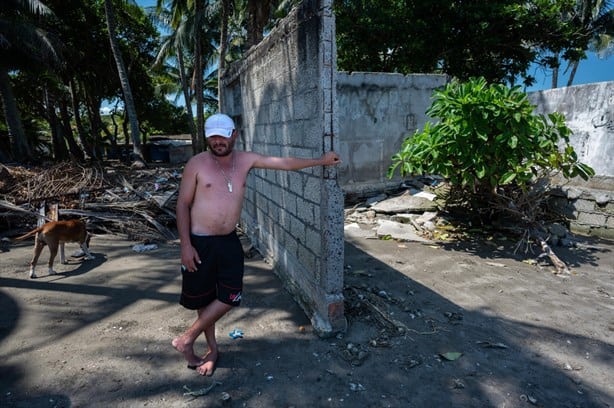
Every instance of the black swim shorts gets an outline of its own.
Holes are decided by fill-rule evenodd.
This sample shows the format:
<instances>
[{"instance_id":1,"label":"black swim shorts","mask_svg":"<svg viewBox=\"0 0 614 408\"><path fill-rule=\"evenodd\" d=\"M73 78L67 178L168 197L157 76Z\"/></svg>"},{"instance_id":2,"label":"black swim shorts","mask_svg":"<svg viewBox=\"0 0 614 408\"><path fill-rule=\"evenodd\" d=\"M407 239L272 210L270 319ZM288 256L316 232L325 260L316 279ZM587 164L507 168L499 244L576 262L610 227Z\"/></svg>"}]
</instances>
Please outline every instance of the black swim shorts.
<instances>
[{"instance_id":1,"label":"black swim shorts","mask_svg":"<svg viewBox=\"0 0 614 408\"><path fill-rule=\"evenodd\" d=\"M216 299L232 306L239 306L241 298L244 269L244 255L242 246L236 232L221 236L209 236L191 235L191 243L197 251L200 257L201 263L197 265L197 271L190 272L182 268L182 292L180 298L180 304L188 309L195 310L205 307Z\"/></svg>"}]
</instances>

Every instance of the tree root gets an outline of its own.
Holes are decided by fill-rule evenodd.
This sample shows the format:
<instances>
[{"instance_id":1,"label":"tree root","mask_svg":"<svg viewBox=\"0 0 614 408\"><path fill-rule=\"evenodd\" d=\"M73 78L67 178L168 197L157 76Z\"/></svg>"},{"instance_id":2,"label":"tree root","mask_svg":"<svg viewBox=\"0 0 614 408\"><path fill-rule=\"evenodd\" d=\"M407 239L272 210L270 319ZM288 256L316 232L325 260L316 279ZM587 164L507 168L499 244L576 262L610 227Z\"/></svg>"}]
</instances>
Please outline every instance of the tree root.
<instances>
[{"instance_id":1,"label":"tree root","mask_svg":"<svg viewBox=\"0 0 614 408\"><path fill-rule=\"evenodd\" d=\"M550 260L556 269L558 274L571 275L570 271L566 264L553 252L551 248L546 241L540 238L539 240L543 253L539 255L538 259L539 258L547 256Z\"/></svg>"}]
</instances>

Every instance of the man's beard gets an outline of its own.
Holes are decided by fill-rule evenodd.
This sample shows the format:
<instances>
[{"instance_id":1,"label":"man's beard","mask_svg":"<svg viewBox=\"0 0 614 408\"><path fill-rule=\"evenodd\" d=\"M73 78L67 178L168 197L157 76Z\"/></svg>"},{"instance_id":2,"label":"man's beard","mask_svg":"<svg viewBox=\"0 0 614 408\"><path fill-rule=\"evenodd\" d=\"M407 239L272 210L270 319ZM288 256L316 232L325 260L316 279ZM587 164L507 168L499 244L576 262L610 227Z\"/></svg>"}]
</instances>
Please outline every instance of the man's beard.
<instances>
[{"instance_id":1,"label":"man's beard","mask_svg":"<svg viewBox=\"0 0 614 408\"><path fill-rule=\"evenodd\" d=\"M228 146L226 147L224 151L220 152L216 151L216 149L210 143L209 145L209 149L214 156L219 157L224 157L229 155L232 153L234 144L233 142L229 142Z\"/></svg>"}]
</instances>

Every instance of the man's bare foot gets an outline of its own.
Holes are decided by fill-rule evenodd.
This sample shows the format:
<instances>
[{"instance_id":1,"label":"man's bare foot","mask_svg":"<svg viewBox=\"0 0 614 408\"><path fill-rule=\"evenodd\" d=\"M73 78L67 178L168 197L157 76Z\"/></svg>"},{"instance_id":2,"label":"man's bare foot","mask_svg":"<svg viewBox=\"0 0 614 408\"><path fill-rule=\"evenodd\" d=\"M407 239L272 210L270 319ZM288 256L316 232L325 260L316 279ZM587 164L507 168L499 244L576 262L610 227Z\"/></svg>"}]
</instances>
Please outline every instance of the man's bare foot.
<instances>
[{"instance_id":1,"label":"man's bare foot","mask_svg":"<svg viewBox=\"0 0 614 408\"><path fill-rule=\"evenodd\" d=\"M213 375L218 357L218 352L209 350L202 358L204 363L196 368L197 372L201 375L205 376L209 376Z\"/></svg>"},{"instance_id":2,"label":"man's bare foot","mask_svg":"<svg viewBox=\"0 0 614 408\"><path fill-rule=\"evenodd\" d=\"M172 346L178 351L184 355L184 357L188 363L188 368L194 369L200 366L206 362L202 359L199 359L194 353L192 345L184 342L181 337L177 337L172 340Z\"/></svg>"}]
</instances>

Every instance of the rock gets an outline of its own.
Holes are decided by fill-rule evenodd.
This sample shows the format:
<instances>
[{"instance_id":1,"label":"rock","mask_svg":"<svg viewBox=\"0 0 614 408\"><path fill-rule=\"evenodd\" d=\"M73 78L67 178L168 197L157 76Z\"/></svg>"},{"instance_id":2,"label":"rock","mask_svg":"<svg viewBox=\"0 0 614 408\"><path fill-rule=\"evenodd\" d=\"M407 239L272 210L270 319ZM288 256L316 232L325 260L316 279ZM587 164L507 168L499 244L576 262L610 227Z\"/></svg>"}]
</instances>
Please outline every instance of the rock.
<instances>
[{"instance_id":1,"label":"rock","mask_svg":"<svg viewBox=\"0 0 614 408\"><path fill-rule=\"evenodd\" d=\"M601 206L607 205L608 203L614 199L611 194L607 193L601 193L599 194L594 194L596 203Z\"/></svg>"},{"instance_id":2,"label":"rock","mask_svg":"<svg viewBox=\"0 0 614 408\"><path fill-rule=\"evenodd\" d=\"M358 223L352 223L344 225L344 233L346 237L355 238L376 238L375 230L369 229L362 229Z\"/></svg>"},{"instance_id":3,"label":"rock","mask_svg":"<svg viewBox=\"0 0 614 408\"><path fill-rule=\"evenodd\" d=\"M387 199L377 203L370 208L379 213L391 214L400 213L422 213L428 211L437 211L437 205L426 198L413 196L406 192L399 196Z\"/></svg>"},{"instance_id":4,"label":"rock","mask_svg":"<svg viewBox=\"0 0 614 408\"><path fill-rule=\"evenodd\" d=\"M564 238L566 237L568 233L567 228L562 225L558 223L554 223L548 226L548 230L550 233L558 238Z\"/></svg>"},{"instance_id":5,"label":"rock","mask_svg":"<svg viewBox=\"0 0 614 408\"><path fill-rule=\"evenodd\" d=\"M424 191L421 191L414 194L413 194L415 197L419 197L429 199L427 200L431 201L435 200L437 196L435 194Z\"/></svg>"},{"instance_id":6,"label":"rock","mask_svg":"<svg viewBox=\"0 0 614 408\"><path fill-rule=\"evenodd\" d=\"M436 228L435 222L434 224L432 221L427 221L422 224L423 229L433 232Z\"/></svg>"},{"instance_id":7,"label":"rock","mask_svg":"<svg viewBox=\"0 0 614 408\"><path fill-rule=\"evenodd\" d=\"M366 200L366 204L367 206L371 206L377 203L386 199L387 199L388 196L387 195L382 193L374 197L369 198Z\"/></svg>"},{"instance_id":8,"label":"rock","mask_svg":"<svg viewBox=\"0 0 614 408\"><path fill-rule=\"evenodd\" d=\"M420 236L419 236L413 226L388 220L379 220L379 226L376 231L377 237L384 237L388 236L394 239L402 241L411 241L429 243L433 242Z\"/></svg>"},{"instance_id":9,"label":"rock","mask_svg":"<svg viewBox=\"0 0 614 408\"><path fill-rule=\"evenodd\" d=\"M416 219L421 215L417 214L403 213L398 213L400 214L395 214L390 217L390 220L393 221L405 224L411 224L416 221Z\"/></svg>"},{"instance_id":10,"label":"rock","mask_svg":"<svg viewBox=\"0 0 614 408\"><path fill-rule=\"evenodd\" d=\"M428 222L433 222L438 215L438 213L436 212L431 211L427 211L417 218L416 221L419 225Z\"/></svg>"},{"instance_id":11,"label":"rock","mask_svg":"<svg viewBox=\"0 0 614 408\"><path fill-rule=\"evenodd\" d=\"M578 188L570 187L565 187L563 189L568 199L573 200L579 198L582 194L582 190Z\"/></svg>"}]
</instances>

